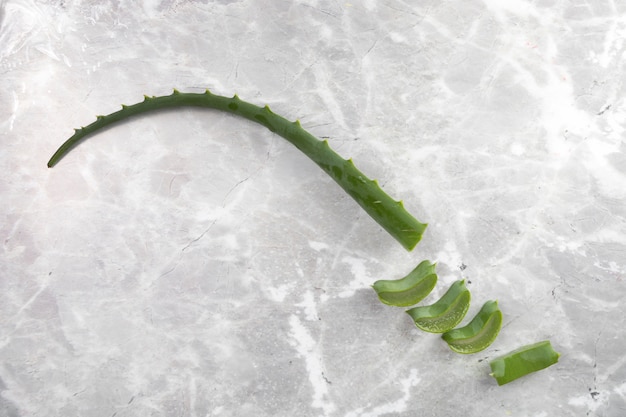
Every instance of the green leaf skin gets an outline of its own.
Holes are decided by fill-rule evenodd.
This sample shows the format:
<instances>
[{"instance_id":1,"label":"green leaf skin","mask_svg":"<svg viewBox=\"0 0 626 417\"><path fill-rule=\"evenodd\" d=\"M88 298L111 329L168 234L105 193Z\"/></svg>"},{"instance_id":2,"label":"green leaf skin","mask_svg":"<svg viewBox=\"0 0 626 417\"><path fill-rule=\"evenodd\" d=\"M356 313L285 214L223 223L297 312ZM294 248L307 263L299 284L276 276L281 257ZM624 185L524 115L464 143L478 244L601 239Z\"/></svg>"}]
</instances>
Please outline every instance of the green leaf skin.
<instances>
[{"instance_id":1,"label":"green leaf skin","mask_svg":"<svg viewBox=\"0 0 626 417\"><path fill-rule=\"evenodd\" d=\"M416 268L403 278L396 280L378 280L372 286L376 292L381 302L388 305L402 307L410 306L416 304L428 295L437 283L437 276L435 272L436 265L426 260L419 264Z\"/></svg>"},{"instance_id":2,"label":"green leaf skin","mask_svg":"<svg viewBox=\"0 0 626 417\"><path fill-rule=\"evenodd\" d=\"M478 313L469 324L461 328L454 329L444 333L442 337L448 344L451 349L458 353L469 354L481 351L488 347L496 338L500 330L502 322L502 314L497 305L497 301L487 301Z\"/></svg>"},{"instance_id":3,"label":"green leaf skin","mask_svg":"<svg viewBox=\"0 0 626 417\"><path fill-rule=\"evenodd\" d=\"M298 121L292 122L272 112L268 106L262 107L243 101L236 95L231 98L212 94L208 90L204 93L183 93L176 90L169 96L152 97L144 96L144 101L130 106L123 105L121 110L105 116L98 116L95 122L79 129L57 150L48 162L48 167L52 167L82 140L103 128L137 115L163 109L183 107L203 107L231 113L262 125L290 142L312 160L334 180L377 222L407 250L411 251L419 243L427 225L419 222L405 210L402 202L394 200L381 189L376 181L370 179L357 169L351 159L344 159L332 150L327 141L318 139L303 129Z\"/></svg>"},{"instance_id":4,"label":"green leaf skin","mask_svg":"<svg viewBox=\"0 0 626 417\"><path fill-rule=\"evenodd\" d=\"M431 305L414 307L406 312L413 320L416 326L422 330L432 333L443 333L452 329L462 321L469 309L471 296L469 291L465 285L465 281L461 280L452 284L448 290L438 301Z\"/></svg>"},{"instance_id":5,"label":"green leaf skin","mask_svg":"<svg viewBox=\"0 0 626 417\"><path fill-rule=\"evenodd\" d=\"M521 347L507 354L495 359L490 362L490 367L492 371L490 375L494 377L500 386L506 384L526 375L546 368L558 362L560 354L553 349L549 340L547 340Z\"/></svg>"}]
</instances>

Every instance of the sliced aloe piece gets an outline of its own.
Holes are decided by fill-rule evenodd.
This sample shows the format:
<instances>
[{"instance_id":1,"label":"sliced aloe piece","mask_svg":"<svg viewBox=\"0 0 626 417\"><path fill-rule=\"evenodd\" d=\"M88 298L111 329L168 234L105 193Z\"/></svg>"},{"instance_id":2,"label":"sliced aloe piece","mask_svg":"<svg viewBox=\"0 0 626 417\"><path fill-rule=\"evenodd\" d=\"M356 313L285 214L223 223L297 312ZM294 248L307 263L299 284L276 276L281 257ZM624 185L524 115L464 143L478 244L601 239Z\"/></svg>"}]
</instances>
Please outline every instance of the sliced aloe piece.
<instances>
[{"instance_id":1,"label":"sliced aloe piece","mask_svg":"<svg viewBox=\"0 0 626 417\"><path fill-rule=\"evenodd\" d=\"M471 297L463 279L452 284L448 290L438 301L431 305L414 307L406 312L413 320L416 326L422 330L433 333L443 333L452 329L462 321L468 311Z\"/></svg>"},{"instance_id":2,"label":"sliced aloe piece","mask_svg":"<svg viewBox=\"0 0 626 417\"><path fill-rule=\"evenodd\" d=\"M498 307L497 302L492 300L485 303L477 314L468 325L444 333L442 337L453 351L464 354L469 354L481 351L488 347L496 338L500 330L502 322L502 314Z\"/></svg>"},{"instance_id":3,"label":"sliced aloe piece","mask_svg":"<svg viewBox=\"0 0 626 417\"><path fill-rule=\"evenodd\" d=\"M415 305L429 294L437 283L437 276L435 272L436 265L426 260L419 264L416 268L403 278L396 280L379 280L374 283L372 287L376 292L381 302L388 305L403 307Z\"/></svg>"},{"instance_id":4,"label":"sliced aloe piece","mask_svg":"<svg viewBox=\"0 0 626 417\"><path fill-rule=\"evenodd\" d=\"M492 371L490 375L494 377L499 385L503 385L526 375L546 368L558 362L560 354L554 350L549 340L547 340L521 347L507 354L497 358L490 362L490 367Z\"/></svg>"}]
</instances>

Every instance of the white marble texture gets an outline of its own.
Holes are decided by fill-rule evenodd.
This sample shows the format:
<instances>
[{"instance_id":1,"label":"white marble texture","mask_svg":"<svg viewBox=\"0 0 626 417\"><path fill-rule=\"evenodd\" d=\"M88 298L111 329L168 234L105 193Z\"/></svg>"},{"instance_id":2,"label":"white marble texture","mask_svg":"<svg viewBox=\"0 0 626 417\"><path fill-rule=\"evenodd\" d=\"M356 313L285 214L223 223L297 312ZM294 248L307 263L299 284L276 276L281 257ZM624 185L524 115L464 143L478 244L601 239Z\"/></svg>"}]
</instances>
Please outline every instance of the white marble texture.
<instances>
[{"instance_id":1,"label":"white marble texture","mask_svg":"<svg viewBox=\"0 0 626 417\"><path fill-rule=\"evenodd\" d=\"M626 416L626 141L626 3L618 1L494 0L439 1L231 0L0 0L0 349L0 417L63 416L316 416L371 417L394 416ZM288 119L296 119L374 179L429 227L421 244L410 254L394 241L313 164L288 143L259 126L223 114L202 110L180 110L141 118L108 130L80 145L53 170L45 166L50 154L78 127L147 95L169 94L172 87L195 93L208 89L270 106ZM474 355L455 355L438 336L417 331L404 311L382 305L368 286L377 279L399 278L424 259L437 260L440 283L425 302L436 300L451 282L465 277L474 299L468 318L488 299L498 299L505 318L501 334L491 348ZM559 364L500 388L489 375L488 360L519 346L548 338L562 355Z\"/></svg>"}]
</instances>

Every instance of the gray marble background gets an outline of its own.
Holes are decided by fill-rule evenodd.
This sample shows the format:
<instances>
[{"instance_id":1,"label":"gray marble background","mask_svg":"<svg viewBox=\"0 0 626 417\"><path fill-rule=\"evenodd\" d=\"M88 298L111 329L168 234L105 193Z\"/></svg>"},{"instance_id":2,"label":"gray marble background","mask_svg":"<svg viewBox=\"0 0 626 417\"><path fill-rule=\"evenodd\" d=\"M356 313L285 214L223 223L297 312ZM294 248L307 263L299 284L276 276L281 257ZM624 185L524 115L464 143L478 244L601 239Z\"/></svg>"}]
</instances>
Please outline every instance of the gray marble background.
<instances>
[{"instance_id":1,"label":"gray marble background","mask_svg":"<svg viewBox=\"0 0 626 417\"><path fill-rule=\"evenodd\" d=\"M0 402L0 417L61 416L319 416L368 417L391 416L626 416L625 294L626 278L626 4L621 1L527 1L147 0L0 0ZM269 106L332 145L429 226L422 242L411 254L394 241L320 170L290 144L257 125L214 111L188 109L144 117L110 129L80 145L53 170L45 166L52 153L77 127L149 95L169 94L174 87L187 92L212 91ZM454 354L438 336L418 331L403 310L381 305L370 286L375 280L399 278L424 259L438 261L439 283L425 303L435 301L454 280L465 278L473 296L468 320L486 300L497 299L505 317L501 334L487 350L473 355ZM562 355L559 364L500 388L489 375L488 361L519 346L548 338Z\"/></svg>"}]
</instances>

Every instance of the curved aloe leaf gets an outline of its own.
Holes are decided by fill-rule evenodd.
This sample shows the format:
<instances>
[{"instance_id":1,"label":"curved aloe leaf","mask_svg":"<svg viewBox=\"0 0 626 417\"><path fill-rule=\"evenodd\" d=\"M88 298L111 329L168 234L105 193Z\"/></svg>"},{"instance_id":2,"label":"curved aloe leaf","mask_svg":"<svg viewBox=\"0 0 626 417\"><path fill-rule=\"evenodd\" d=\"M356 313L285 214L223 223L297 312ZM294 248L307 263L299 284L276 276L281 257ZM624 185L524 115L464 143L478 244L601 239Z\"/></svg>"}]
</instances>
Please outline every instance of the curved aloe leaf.
<instances>
[{"instance_id":1,"label":"curved aloe leaf","mask_svg":"<svg viewBox=\"0 0 626 417\"><path fill-rule=\"evenodd\" d=\"M381 189L376 181L370 179L356 168L352 160L342 158L331 149L327 141L319 140L302 128L299 121L291 122L272 112L268 106L262 107L243 101L236 95L231 98L212 94L208 90L204 93L183 93L176 90L169 96L152 97L144 96L144 101L130 106L123 105L121 110L105 116L98 116L95 122L79 129L57 150L48 162L48 167L52 167L83 139L105 127L137 115L162 109L193 106L219 110L237 115L260 124L289 141L312 160L342 187L362 208L406 249L411 251L420 240L427 225L419 222L405 210L402 202L394 200Z\"/></svg>"}]
</instances>

